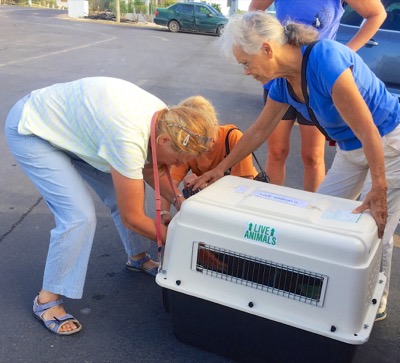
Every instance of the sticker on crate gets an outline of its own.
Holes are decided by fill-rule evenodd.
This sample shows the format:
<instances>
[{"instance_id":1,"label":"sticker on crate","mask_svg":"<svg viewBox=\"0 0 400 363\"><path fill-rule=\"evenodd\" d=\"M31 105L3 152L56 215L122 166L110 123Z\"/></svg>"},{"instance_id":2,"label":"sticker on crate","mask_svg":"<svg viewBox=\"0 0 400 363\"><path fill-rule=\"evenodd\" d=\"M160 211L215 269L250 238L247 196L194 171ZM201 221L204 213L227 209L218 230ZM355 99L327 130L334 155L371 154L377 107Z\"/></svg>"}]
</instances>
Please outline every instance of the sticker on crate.
<instances>
[{"instance_id":1,"label":"sticker on crate","mask_svg":"<svg viewBox=\"0 0 400 363\"><path fill-rule=\"evenodd\" d=\"M308 201L303 200L289 197L289 196L282 195L264 191L262 190L256 190L250 195L257 197L274 201L298 207L305 208L307 207L308 203Z\"/></svg>"},{"instance_id":2,"label":"sticker on crate","mask_svg":"<svg viewBox=\"0 0 400 363\"><path fill-rule=\"evenodd\" d=\"M321 216L322 219L332 220L344 222L357 223L361 218L363 214L364 213L352 213L352 211L346 210L342 210L330 208L329 208L323 212Z\"/></svg>"},{"instance_id":3,"label":"sticker on crate","mask_svg":"<svg viewBox=\"0 0 400 363\"><path fill-rule=\"evenodd\" d=\"M243 237L244 239L262 243L274 246L278 243L278 232L276 228L272 226L266 225L250 222L248 222L245 228Z\"/></svg>"}]
</instances>

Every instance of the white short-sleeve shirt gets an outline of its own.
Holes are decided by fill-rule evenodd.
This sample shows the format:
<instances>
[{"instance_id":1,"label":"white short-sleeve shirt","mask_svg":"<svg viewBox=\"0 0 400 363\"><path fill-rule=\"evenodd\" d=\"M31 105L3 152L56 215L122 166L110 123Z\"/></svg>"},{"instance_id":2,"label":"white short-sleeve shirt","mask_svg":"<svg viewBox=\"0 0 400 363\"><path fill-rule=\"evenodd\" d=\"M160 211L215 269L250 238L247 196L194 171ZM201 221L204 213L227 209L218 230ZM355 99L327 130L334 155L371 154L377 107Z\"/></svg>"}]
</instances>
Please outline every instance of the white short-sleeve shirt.
<instances>
[{"instance_id":1,"label":"white short-sleeve shirt","mask_svg":"<svg viewBox=\"0 0 400 363\"><path fill-rule=\"evenodd\" d=\"M104 77L90 77L71 82L57 84L41 89L32 92L24 107L18 130L20 134L28 135L33 134L46 140L55 146L70 152L76 155L100 171L110 172L110 165L124 176L134 179L143 179L142 171L147 155L151 120L154 113L159 110L167 107L161 100L133 84L120 79Z\"/></svg>"}]
</instances>

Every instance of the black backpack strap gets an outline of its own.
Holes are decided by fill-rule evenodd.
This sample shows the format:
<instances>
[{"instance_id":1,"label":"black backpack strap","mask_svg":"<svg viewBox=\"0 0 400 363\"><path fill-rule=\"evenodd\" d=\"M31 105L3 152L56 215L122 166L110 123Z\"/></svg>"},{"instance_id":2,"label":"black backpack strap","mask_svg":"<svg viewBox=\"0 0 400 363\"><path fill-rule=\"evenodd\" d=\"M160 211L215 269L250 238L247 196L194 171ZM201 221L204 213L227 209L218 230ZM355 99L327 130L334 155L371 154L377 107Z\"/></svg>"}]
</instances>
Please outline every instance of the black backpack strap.
<instances>
[{"instance_id":1,"label":"black backpack strap","mask_svg":"<svg viewBox=\"0 0 400 363\"><path fill-rule=\"evenodd\" d=\"M239 130L240 132L240 129L235 127L228 130L225 140L225 144L226 154L227 156L230 152L229 137L229 136L232 131L235 130ZM255 154L252 151L252 155L258 167L260 172L263 172L263 169ZM223 175L230 175L231 171L231 168L224 172L226 173Z\"/></svg>"},{"instance_id":2,"label":"black backpack strap","mask_svg":"<svg viewBox=\"0 0 400 363\"><path fill-rule=\"evenodd\" d=\"M302 61L301 72L301 82L303 97L304 97L308 112L311 120L319 130L325 137L330 143L334 142L326 132L324 128L320 125L313 111L309 105L309 99L307 82L306 75L306 69L309 56L311 51L314 46L318 41L314 41L308 45L304 53Z\"/></svg>"},{"instance_id":3,"label":"black backpack strap","mask_svg":"<svg viewBox=\"0 0 400 363\"><path fill-rule=\"evenodd\" d=\"M226 157L230 152L229 137L230 133L234 130L239 130L240 129L236 128L237 127L229 129L226 135L225 141ZM229 169L225 171L224 175L230 175L231 172L231 168L229 168Z\"/></svg>"}]
</instances>

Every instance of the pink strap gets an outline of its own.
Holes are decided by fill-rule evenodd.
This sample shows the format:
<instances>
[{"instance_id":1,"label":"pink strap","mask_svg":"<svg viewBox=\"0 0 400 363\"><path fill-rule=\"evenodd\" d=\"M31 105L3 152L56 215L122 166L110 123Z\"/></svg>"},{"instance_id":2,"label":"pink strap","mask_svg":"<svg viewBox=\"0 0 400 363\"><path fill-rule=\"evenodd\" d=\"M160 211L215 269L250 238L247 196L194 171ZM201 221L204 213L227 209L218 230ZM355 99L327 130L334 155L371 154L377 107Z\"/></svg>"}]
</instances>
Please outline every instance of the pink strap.
<instances>
[{"instance_id":1,"label":"pink strap","mask_svg":"<svg viewBox=\"0 0 400 363\"><path fill-rule=\"evenodd\" d=\"M156 233L158 248L158 254L161 258L162 245L161 230L161 199L160 192L159 173L157 161L156 144L155 126L158 112L155 112L152 118L151 123L151 132L150 136L152 153L153 173L155 190L156 212ZM177 200L175 190L168 166L164 165L166 173L175 196L175 201Z\"/></svg>"}]
</instances>

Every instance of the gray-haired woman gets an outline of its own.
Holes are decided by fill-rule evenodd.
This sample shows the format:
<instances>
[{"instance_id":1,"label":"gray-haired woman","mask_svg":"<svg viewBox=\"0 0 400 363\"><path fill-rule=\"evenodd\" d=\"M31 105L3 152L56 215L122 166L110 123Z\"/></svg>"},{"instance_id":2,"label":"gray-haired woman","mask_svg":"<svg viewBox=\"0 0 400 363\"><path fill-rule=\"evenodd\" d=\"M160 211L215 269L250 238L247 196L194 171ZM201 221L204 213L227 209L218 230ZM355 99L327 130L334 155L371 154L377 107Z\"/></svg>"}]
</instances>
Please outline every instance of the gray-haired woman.
<instances>
[{"instance_id":1,"label":"gray-haired woman","mask_svg":"<svg viewBox=\"0 0 400 363\"><path fill-rule=\"evenodd\" d=\"M400 216L400 111L399 100L387 91L384 85L373 73L357 54L347 47L333 40L321 40L312 48L305 71L309 104L321 127L337 144L337 152L332 166L317 192L340 197L356 199L361 193L362 205L354 211L359 213L369 209L377 224L379 237L382 238L383 248L382 269L388 279L377 317L378 321L385 318L393 247L393 235ZM245 73L264 84L272 79L276 79L271 89L264 109L252 126L247 130L230 155L214 169L200 177L193 183L195 188L205 182L211 183L223 176L224 171L261 145L268 137L290 105L309 118L302 87L302 66L303 56L308 44L317 38L316 31L310 27L290 22L284 27L274 18L262 12L251 12L244 15L235 16L230 19L220 40L222 49L228 54L233 54L238 63L242 65Z\"/></svg>"}]
</instances>

